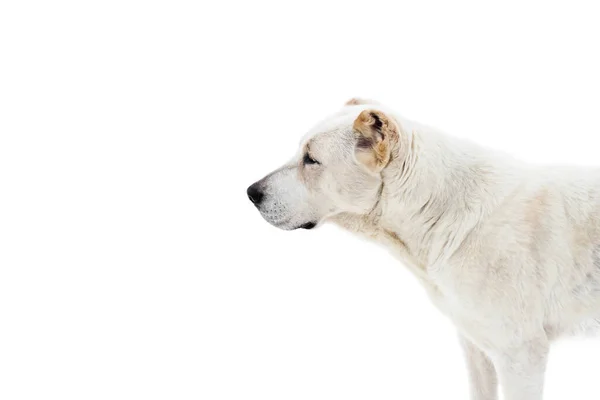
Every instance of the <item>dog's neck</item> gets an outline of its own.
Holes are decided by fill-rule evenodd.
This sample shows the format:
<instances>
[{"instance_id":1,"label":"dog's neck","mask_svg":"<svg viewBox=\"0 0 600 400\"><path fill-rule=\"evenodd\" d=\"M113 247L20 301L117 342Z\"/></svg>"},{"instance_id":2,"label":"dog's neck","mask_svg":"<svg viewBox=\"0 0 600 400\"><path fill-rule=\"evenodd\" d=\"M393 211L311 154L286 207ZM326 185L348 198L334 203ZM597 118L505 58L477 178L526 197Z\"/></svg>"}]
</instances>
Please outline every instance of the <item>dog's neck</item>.
<instances>
[{"instance_id":1,"label":"dog's neck","mask_svg":"<svg viewBox=\"0 0 600 400\"><path fill-rule=\"evenodd\" d=\"M392 159L382 173L382 188L380 197L372 212L367 215L340 214L332 219L345 228L366 235L386 244L398 253L405 262L425 274L427 268L446 261L460 246L471 231L497 207L499 201L511 192L517 184L503 157L472 144L448 137L428 128L412 128L412 124L406 123L411 130L403 133L403 137L392 150Z\"/></svg>"}]
</instances>

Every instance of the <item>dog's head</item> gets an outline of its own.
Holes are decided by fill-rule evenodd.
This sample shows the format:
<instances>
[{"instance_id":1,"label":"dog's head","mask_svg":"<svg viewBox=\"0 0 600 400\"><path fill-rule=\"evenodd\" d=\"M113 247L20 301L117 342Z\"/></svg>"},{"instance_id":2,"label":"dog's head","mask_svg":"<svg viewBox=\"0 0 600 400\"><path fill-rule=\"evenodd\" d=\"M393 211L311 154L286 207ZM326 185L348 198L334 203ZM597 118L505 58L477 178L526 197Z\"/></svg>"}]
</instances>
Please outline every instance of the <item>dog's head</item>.
<instances>
[{"instance_id":1,"label":"dog's head","mask_svg":"<svg viewBox=\"0 0 600 400\"><path fill-rule=\"evenodd\" d=\"M378 200L382 183L381 172L389 162L392 155L392 150L398 141L399 127L391 115L382 111L380 107L369 102L353 99L338 113L331 116L312 129L301 142L299 151L292 160L252 185L247 190L248 197L258 209L265 220L277 227L288 230L299 228L311 229L327 218L341 212L365 214L374 208Z\"/></svg>"}]
</instances>

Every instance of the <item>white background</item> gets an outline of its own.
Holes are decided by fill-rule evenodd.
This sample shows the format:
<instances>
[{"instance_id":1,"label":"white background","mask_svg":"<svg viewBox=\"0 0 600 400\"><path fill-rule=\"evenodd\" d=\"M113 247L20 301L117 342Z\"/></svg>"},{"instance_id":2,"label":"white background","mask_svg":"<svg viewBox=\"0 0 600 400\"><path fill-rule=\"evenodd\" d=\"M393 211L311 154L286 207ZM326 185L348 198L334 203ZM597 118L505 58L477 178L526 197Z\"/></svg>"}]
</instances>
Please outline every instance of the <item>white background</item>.
<instances>
[{"instance_id":1,"label":"white background","mask_svg":"<svg viewBox=\"0 0 600 400\"><path fill-rule=\"evenodd\" d=\"M466 399L466 372L451 323L435 310L409 272L385 251L329 225L313 231L282 232L265 223L245 196L247 186L290 158L305 130L353 96L373 97L393 107L403 115L534 162L600 164L600 14L593 2L534 2L395 1L329 2L203 1L4 1L0 5L0 399L330 399ZM550 356L546 399L598 399L597 371L600 366L600 340L562 342Z\"/></svg>"}]
</instances>

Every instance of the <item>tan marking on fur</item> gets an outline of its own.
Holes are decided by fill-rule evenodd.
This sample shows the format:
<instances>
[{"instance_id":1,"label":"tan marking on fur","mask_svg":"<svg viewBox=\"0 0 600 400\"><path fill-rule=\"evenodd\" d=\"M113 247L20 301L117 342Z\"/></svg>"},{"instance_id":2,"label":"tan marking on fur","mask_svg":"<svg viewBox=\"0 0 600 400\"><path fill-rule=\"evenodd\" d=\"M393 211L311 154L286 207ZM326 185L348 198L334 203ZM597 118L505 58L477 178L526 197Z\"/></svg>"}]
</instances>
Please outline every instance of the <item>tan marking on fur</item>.
<instances>
[{"instance_id":1,"label":"tan marking on fur","mask_svg":"<svg viewBox=\"0 0 600 400\"><path fill-rule=\"evenodd\" d=\"M535 261L537 265L533 270L533 274L537 277L537 283L546 282L548 276L547 269L541 265L541 261L545 252L544 244L550 241L550 232L546 227L546 222L545 217L549 212L549 208L552 203L550 197L551 195L547 187L543 187L535 193L535 195L526 203L524 211L524 220L526 223L526 227L529 231L528 240L529 253Z\"/></svg>"},{"instance_id":2,"label":"tan marking on fur","mask_svg":"<svg viewBox=\"0 0 600 400\"><path fill-rule=\"evenodd\" d=\"M310 182L309 182L305 173L306 169L306 165L304 164L303 159L305 153L309 154L310 157L311 155L310 151L311 141L308 141L304 146L302 150L302 156L300 159L298 166L298 179L303 183L308 186Z\"/></svg>"},{"instance_id":3,"label":"tan marking on fur","mask_svg":"<svg viewBox=\"0 0 600 400\"><path fill-rule=\"evenodd\" d=\"M383 232L387 237L389 239L397 246L401 247L406 253L410 255L410 252L405 242L394 232L387 230L383 230Z\"/></svg>"},{"instance_id":4,"label":"tan marking on fur","mask_svg":"<svg viewBox=\"0 0 600 400\"><path fill-rule=\"evenodd\" d=\"M533 233L540 229L541 219L544 213L548 206L548 201L549 193L547 188L544 188L539 191L534 196L529 203L526 208L524 217L525 221L529 223Z\"/></svg>"},{"instance_id":5,"label":"tan marking on fur","mask_svg":"<svg viewBox=\"0 0 600 400\"><path fill-rule=\"evenodd\" d=\"M373 239L377 239L379 235L380 231L375 222L366 215L360 215L348 213L340 213L329 218L343 228L353 232L362 234Z\"/></svg>"},{"instance_id":6,"label":"tan marking on fur","mask_svg":"<svg viewBox=\"0 0 600 400\"><path fill-rule=\"evenodd\" d=\"M422 271L426 271L426 266L418 261L416 257L414 257L411 251L406 243L399 237L397 233L385 229L382 231L385 236L395 247L398 250L403 254L412 265Z\"/></svg>"},{"instance_id":7,"label":"tan marking on fur","mask_svg":"<svg viewBox=\"0 0 600 400\"><path fill-rule=\"evenodd\" d=\"M303 163L300 163L297 169L297 176L300 182L304 183L305 184L307 183L304 174L304 167Z\"/></svg>"},{"instance_id":8,"label":"tan marking on fur","mask_svg":"<svg viewBox=\"0 0 600 400\"><path fill-rule=\"evenodd\" d=\"M363 110L354 122L353 126L359 137L359 143L356 154L358 160L372 170L381 170L387 165L390 159L391 141L398 139L398 127L395 122L382 112L375 110Z\"/></svg>"},{"instance_id":9,"label":"tan marking on fur","mask_svg":"<svg viewBox=\"0 0 600 400\"><path fill-rule=\"evenodd\" d=\"M440 296L439 288L433 283L428 275L428 272L426 266L417 260L412 254L406 243L394 232L384 229L381 232L388 243L392 245L392 248L400 254L405 264L423 285L431 296L436 297Z\"/></svg>"},{"instance_id":10,"label":"tan marking on fur","mask_svg":"<svg viewBox=\"0 0 600 400\"><path fill-rule=\"evenodd\" d=\"M349 100L345 103L346 106L359 105L374 104L378 104L378 103L372 100L355 97Z\"/></svg>"}]
</instances>

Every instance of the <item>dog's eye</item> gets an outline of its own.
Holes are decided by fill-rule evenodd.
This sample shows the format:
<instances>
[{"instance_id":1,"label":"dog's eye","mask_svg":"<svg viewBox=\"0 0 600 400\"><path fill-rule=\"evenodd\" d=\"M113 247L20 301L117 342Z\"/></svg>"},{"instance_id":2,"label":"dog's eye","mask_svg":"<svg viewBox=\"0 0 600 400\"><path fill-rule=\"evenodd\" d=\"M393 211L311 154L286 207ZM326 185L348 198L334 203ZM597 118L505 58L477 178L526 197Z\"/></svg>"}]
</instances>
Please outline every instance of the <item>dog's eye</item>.
<instances>
[{"instance_id":1,"label":"dog's eye","mask_svg":"<svg viewBox=\"0 0 600 400\"><path fill-rule=\"evenodd\" d=\"M306 153L303 158L303 162L305 165L316 164L320 164L319 162L310 157L311 156L307 153Z\"/></svg>"}]
</instances>

